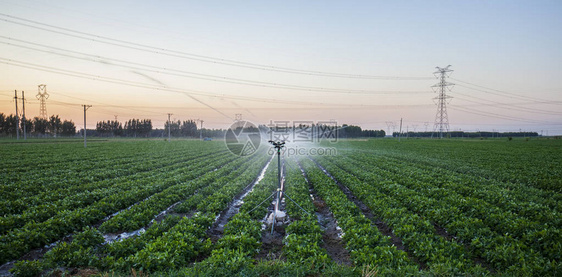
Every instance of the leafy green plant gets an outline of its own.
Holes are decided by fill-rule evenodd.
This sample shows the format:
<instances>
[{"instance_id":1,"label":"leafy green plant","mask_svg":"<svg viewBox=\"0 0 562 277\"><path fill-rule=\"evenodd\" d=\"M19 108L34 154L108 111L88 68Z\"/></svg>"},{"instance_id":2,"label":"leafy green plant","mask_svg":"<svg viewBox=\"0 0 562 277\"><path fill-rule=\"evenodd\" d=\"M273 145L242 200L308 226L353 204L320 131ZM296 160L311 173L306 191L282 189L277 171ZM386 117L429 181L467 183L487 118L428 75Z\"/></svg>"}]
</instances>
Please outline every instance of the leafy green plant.
<instances>
[{"instance_id":1,"label":"leafy green plant","mask_svg":"<svg viewBox=\"0 0 562 277\"><path fill-rule=\"evenodd\" d=\"M34 277L39 276L42 272L44 268L44 264L40 261L38 260L32 261L26 260L22 260L14 263L14 268L10 269L10 273L12 273L14 277Z\"/></svg>"}]
</instances>

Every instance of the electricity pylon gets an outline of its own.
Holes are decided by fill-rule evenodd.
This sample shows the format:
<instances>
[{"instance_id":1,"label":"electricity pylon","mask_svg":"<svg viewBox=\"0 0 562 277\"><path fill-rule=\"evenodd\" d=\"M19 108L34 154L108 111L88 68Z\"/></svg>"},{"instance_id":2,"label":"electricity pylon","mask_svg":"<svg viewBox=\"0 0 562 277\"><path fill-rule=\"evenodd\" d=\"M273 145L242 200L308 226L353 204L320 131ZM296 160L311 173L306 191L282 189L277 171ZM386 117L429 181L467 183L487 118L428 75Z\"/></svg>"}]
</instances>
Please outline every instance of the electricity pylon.
<instances>
[{"instance_id":1,"label":"electricity pylon","mask_svg":"<svg viewBox=\"0 0 562 277\"><path fill-rule=\"evenodd\" d=\"M449 132L449 124L447 110L446 108L447 100L453 97L446 95L447 90L451 91L451 87L455 84L445 81L448 76L448 73L454 71L448 68L452 65L448 65L448 66L444 68L436 67L437 71L433 73L439 80L440 78L440 82L432 86L435 91L439 93L439 96L435 97L438 101L437 106L438 106L437 111L435 118L434 128L433 132L439 132L439 137L443 139L443 132Z\"/></svg>"},{"instance_id":2,"label":"electricity pylon","mask_svg":"<svg viewBox=\"0 0 562 277\"><path fill-rule=\"evenodd\" d=\"M46 98L47 100L49 98L49 94L47 93L46 86L45 84L42 84L38 85L38 93L36 96L37 99L40 100L40 117L44 119L46 119L48 118L46 106Z\"/></svg>"}]
</instances>

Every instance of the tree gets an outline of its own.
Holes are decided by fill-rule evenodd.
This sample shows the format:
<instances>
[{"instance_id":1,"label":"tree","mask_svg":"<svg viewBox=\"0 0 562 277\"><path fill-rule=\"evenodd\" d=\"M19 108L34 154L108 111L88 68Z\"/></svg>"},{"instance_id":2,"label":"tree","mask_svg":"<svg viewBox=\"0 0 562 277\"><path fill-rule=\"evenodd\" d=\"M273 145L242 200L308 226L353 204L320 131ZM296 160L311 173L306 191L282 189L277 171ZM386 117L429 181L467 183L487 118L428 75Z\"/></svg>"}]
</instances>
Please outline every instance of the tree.
<instances>
[{"instance_id":1,"label":"tree","mask_svg":"<svg viewBox=\"0 0 562 277\"><path fill-rule=\"evenodd\" d=\"M4 134L7 133L6 128L6 116L2 113L0 113L0 134Z\"/></svg>"},{"instance_id":2,"label":"tree","mask_svg":"<svg viewBox=\"0 0 562 277\"><path fill-rule=\"evenodd\" d=\"M38 117L34 117L33 122L33 133L39 135L45 135L46 132L49 127L49 121L48 121L45 119Z\"/></svg>"},{"instance_id":3,"label":"tree","mask_svg":"<svg viewBox=\"0 0 562 277\"><path fill-rule=\"evenodd\" d=\"M0 113L0 134L9 135L16 135L16 133L17 119L15 115L11 115L7 116L2 113Z\"/></svg>"},{"instance_id":4,"label":"tree","mask_svg":"<svg viewBox=\"0 0 562 277\"><path fill-rule=\"evenodd\" d=\"M124 128L124 132L126 136L132 136L136 137L137 133L138 125L138 119L131 119L127 121L126 120Z\"/></svg>"},{"instance_id":5,"label":"tree","mask_svg":"<svg viewBox=\"0 0 562 277\"><path fill-rule=\"evenodd\" d=\"M110 125L112 132L114 136L122 136L123 132L123 127L121 123L115 120L116 121L110 121Z\"/></svg>"},{"instance_id":6,"label":"tree","mask_svg":"<svg viewBox=\"0 0 562 277\"><path fill-rule=\"evenodd\" d=\"M181 132L182 136L198 136L197 130L197 123L193 120L189 120L187 121L183 121L182 125L181 126Z\"/></svg>"},{"instance_id":7,"label":"tree","mask_svg":"<svg viewBox=\"0 0 562 277\"><path fill-rule=\"evenodd\" d=\"M150 119L143 119L140 123L140 134L144 136L148 136L152 130L152 124Z\"/></svg>"},{"instance_id":8,"label":"tree","mask_svg":"<svg viewBox=\"0 0 562 277\"><path fill-rule=\"evenodd\" d=\"M64 120L64 121L62 124L62 128L61 135L64 136L74 136L76 133L76 128L75 124L71 121Z\"/></svg>"},{"instance_id":9,"label":"tree","mask_svg":"<svg viewBox=\"0 0 562 277\"><path fill-rule=\"evenodd\" d=\"M97 122L96 127L96 129L97 133L103 136L107 136L110 134L113 136L121 136L123 132L123 129L122 124L117 121L100 121L102 122Z\"/></svg>"},{"instance_id":10,"label":"tree","mask_svg":"<svg viewBox=\"0 0 562 277\"><path fill-rule=\"evenodd\" d=\"M145 119L141 120L137 119L129 119L125 124L124 130L126 135L128 136L132 136L136 137L137 135L144 136L148 136L150 133L152 129L152 124L150 119Z\"/></svg>"},{"instance_id":11,"label":"tree","mask_svg":"<svg viewBox=\"0 0 562 277\"><path fill-rule=\"evenodd\" d=\"M361 136L361 131L362 133L361 127L356 126L352 125L343 124L341 129L340 130L340 134L338 134L342 137L351 138L355 138Z\"/></svg>"},{"instance_id":12,"label":"tree","mask_svg":"<svg viewBox=\"0 0 562 277\"><path fill-rule=\"evenodd\" d=\"M55 137L61 132L62 128L62 122L58 115L52 115L49 120L48 127L50 133Z\"/></svg>"},{"instance_id":13,"label":"tree","mask_svg":"<svg viewBox=\"0 0 562 277\"><path fill-rule=\"evenodd\" d=\"M168 128L169 129L170 135L176 137L180 135L180 123L182 123L178 120L177 122L173 121L166 122L165 125L164 132L167 136L168 132Z\"/></svg>"}]
</instances>

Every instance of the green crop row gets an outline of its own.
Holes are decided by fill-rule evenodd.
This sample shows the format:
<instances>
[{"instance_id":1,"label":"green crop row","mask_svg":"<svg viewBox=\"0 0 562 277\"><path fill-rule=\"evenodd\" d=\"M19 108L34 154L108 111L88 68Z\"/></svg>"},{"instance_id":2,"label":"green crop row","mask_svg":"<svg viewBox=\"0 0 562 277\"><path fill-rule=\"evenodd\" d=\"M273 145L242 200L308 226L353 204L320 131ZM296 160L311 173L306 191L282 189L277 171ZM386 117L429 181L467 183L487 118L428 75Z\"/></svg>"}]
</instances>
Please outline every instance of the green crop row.
<instances>
[{"instance_id":1,"label":"green crop row","mask_svg":"<svg viewBox=\"0 0 562 277\"><path fill-rule=\"evenodd\" d=\"M53 242L72 232L79 230L84 227L95 223L107 216L130 206L142 199L144 199L166 188L177 184L182 179L177 176L169 176L157 183L145 183L125 192L111 195L86 207L70 211L62 211L45 221L40 223L30 222L21 228L13 230L9 233L0 237L0 261L4 262L18 257L34 248L37 248ZM190 172L190 178L194 178L198 175L203 175L213 168L209 168L204 171ZM206 166L215 167L222 164L219 160L216 165L211 165L201 160Z\"/></svg>"},{"instance_id":2,"label":"green crop row","mask_svg":"<svg viewBox=\"0 0 562 277\"><path fill-rule=\"evenodd\" d=\"M267 212L267 206L271 201L264 204L263 207L256 209L257 205L269 196L277 186L276 178L277 176L277 160L272 158L264 175L244 199L239 213L234 216L225 226L223 235L217 242L209 257L201 262L192 267L183 270L182 275L190 276L195 275L231 276L237 274L242 270L247 270L253 268L255 261L252 257L258 253L261 243L261 222L258 220L264 217Z\"/></svg>"},{"instance_id":3,"label":"green crop row","mask_svg":"<svg viewBox=\"0 0 562 277\"><path fill-rule=\"evenodd\" d=\"M30 222L39 223L44 221L62 211L71 211L75 209L86 207L113 194L122 193L127 193L127 190L134 190L146 183L162 181L161 182L168 183L167 179L171 180L170 185L175 181L179 182L180 178L170 178L173 176L180 176L184 178L188 176L192 173L199 172L203 166L208 166L207 162L202 164L203 158L199 158L187 163L180 163L171 168L166 167L163 171L157 170L150 172L136 174L133 176L113 179L109 179L104 181L87 184L73 187L82 191L58 201L49 202L48 198L44 204L31 208L20 214L14 214L0 217L0 236L15 228L19 228Z\"/></svg>"},{"instance_id":4,"label":"green crop row","mask_svg":"<svg viewBox=\"0 0 562 277\"><path fill-rule=\"evenodd\" d=\"M476 242L485 239L485 243L480 245L476 244L470 245L479 251L466 253L463 248L453 241L449 241L435 235L435 230L428 219L434 220L439 223L438 217L450 217L458 214L458 209L454 203L447 203L440 198L432 200L423 200L417 195L401 186L390 181L386 181L368 171L353 171L349 174L345 167L350 165L344 161L332 161L342 168L338 168L323 160L323 163L329 172L341 182L347 186L374 211L385 219L403 239L406 244L411 244L410 248L425 255L419 255L420 259L426 261L431 266L433 260L424 256L434 257L436 249L446 247L443 252L453 256L442 259L449 263L456 258L459 262L451 267L471 272L480 270L472 264L468 257L477 258L482 255L489 264L502 272L524 276L535 274L540 275L556 271L556 265L548 260L544 260L533 251L524 251L527 247L507 236L492 236L487 239L483 237L489 230L475 222L459 216L453 225L446 225L448 231L456 235L456 230L464 230L464 232L474 232L469 235ZM424 239L428 244L424 249ZM417 194L424 189L418 188ZM364 168L369 165L363 163ZM364 181L357 178L364 177ZM420 232L421 235L412 235Z\"/></svg>"},{"instance_id":5,"label":"green crop row","mask_svg":"<svg viewBox=\"0 0 562 277\"><path fill-rule=\"evenodd\" d=\"M103 243L103 237L85 247L78 247L81 243L79 238L83 237L84 233L78 233L71 243L61 243L50 251L42 263L42 268L51 268L59 266L74 267L93 267L102 270L115 270L125 272L132 268L149 272L185 267L197 257L208 255L213 247L207 236L207 230L213 223L216 213L209 212L204 214L196 213L190 218L180 219L174 216L166 217L162 223L155 223L139 236L135 236L108 244ZM253 181L263 166L265 158L258 159L254 158L249 165L240 166L245 159L240 159L213 172L217 174L217 179L207 179L213 185L217 182L217 188L223 187L238 188L232 193L239 193ZM223 210L227 208L228 203L216 198L208 199L204 198L205 203L216 203L213 205ZM95 237L100 237L102 233L94 229L88 229L83 232L96 233ZM18 267L16 271L33 264L28 262ZM225 233L233 232L239 228L232 228ZM228 174L218 178L219 174ZM259 222L257 228L259 234L260 227ZM213 161L206 161L212 165ZM86 265L83 261L90 261Z\"/></svg>"},{"instance_id":6,"label":"green crop row","mask_svg":"<svg viewBox=\"0 0 562 277\"><path fill-rule=\"evenodd\" d=\"M147 159L140 161L136 158L130 158L133 166L129 168L125 165L119 163L119 159L108 158L98 164L93 169L87 170L70 163L60 167L64 169L52 168L48 170L36 170L39 175L31 179L21 178L17 184L0 186L2 198L0 209L1 215L19 214L29 209L40 210L42 205L58 204L54 202L68 202L67 198L81 199L74 197L85 191L93 191L99 188L103 188L121 180L141 179L149 176L155 172L162 173L179 168L191 160L204 157L210 154L219 154L207 149L193 152L186 155L177 154L164 158L154 155L146 157ZM78 171L81 176L76 176ZM96 174L100 176L93 178ZM118 175L115 171L119 171Z\"/></svg>"},{"instance_id":7,"label":"green crop row","mask_svg":"<svg viewBox=\"0 0 562 277\"><path fill-rule=\"evenodd\" d=\"M208 191L213 193L197 204L197 211L208 213L218 214L224 210L224 206L233 201L236 195L240 194L244 189L252 184L256 180L256 176L260 173L256 169L262 169L268 157L264 155L259 157L254 158L252 162L249 162L231 174L233 176L241 176L238 178L234 179L230 177L224 178L222 180L218 180L211 186L204 189L206 193L198 192L197 195L207 195Z\"/></svg>"},{"instance_id":8,"label":"green crop row","mask_svg":"<svg viewBox=\"0 0 562 277\"><path fill-rule=\"evenodd\" d=\"M366 218L355 204L351 202L334 181L318 168L315 163L307 159L303 159L302 164L308 179L319 196L326 202L344 233L343 239L354 263L357 265L374 265L381 269L381 272L393 272L396 274L405 274L410 275L416 273L418 269L414 262L410 260L405 252L399 250L391 243L389 238L380 233L370 220Z\"/></svg>"},{"instance_id":9,"label":"green crop row","mask_svg":"<svg viewBox=\"0 0 562 277\"><path fill-rule=\"evenodd\" d=\"M323 232L314 213L314 206L310 196L309 187L296 161L292 160L285 160L285 180L284 185L286 194L285 199L285 207L290 218L294 220L285 230L287 235L284 239L283 255L286 257L288 262L298 264L309 264L313 267L319 268L330 262L327 251L321 247L322 242ZM290 197L293 201L286 198Z\"/></svg>"},{"instance_id":10,"label":"green crop row","mask_svg":"<svg viewBox=\"0 0 562 277\"><path fill-rule=\"evenodd\" d=\"M419 172L414 178L405 165L399 170L379 170L377 166L388 166L379 162L376 167L372 166L369 175L361 171L357 174L371 179L363 179L372 182L387 180L396 182L404 187L390 186L381 186L387 188L386 193L399 196L405 206L432 219L443 226L448 225L451 232L455 232L454 226L464 228L464 224L458 224L464 221L472 222L470 229L478 229L478 233L472 232L475 237L460 237L468 242L477 237L481 239L486 238L490 239L502 237L509 237L506 243L518 245L524 251L529 246L547 258L553 260L560 260L562 249L562 234L556 223L561 219L554 220L549 224L541 224L516 215L510 212L490 204L476 197L460 195L456 191L466 191L470 189L476 190L477 185L467 184L448 184L436 187L433 183L438 183L438 181L428 182L421 181L425 172ZM346 170L372 163L368 161L356 163L348 159L345 164L340 165ZM496 244L485 244L491 247ZM359 158L362 155L354 155ZM511 265L507 261L505 265ZM544 213L549 214L545 209Z\"/></svg>"},{"instance_id":11,"label":"green crop row","mask_svg":"<svg viewBox=\"0 0 562 277\"><path fill-rule=\"evenodd\" d=\"M225 164L223 159L210 160L202 161L205 165L204 170L205 174L196 178L191 177L184 182L179 183L151 196L150 198L135 205L129 209L123 211L101 225L100 230L105 233L109 233L121 231L134 231L146 225L159 213L179 201L183 200L189 196L194 194L196 190L212 184L218 179L230 173L241 165L247 160L243 159L227 159ZM197 172L190 172L192 176ZM181 174L179 178L185 178Z\"/></svg>"},{"instance_id":12,"label":"green crop row","mask_svg":"<svg viewBox=\"0 0 562 277\"><path fill-rule=\"evenodd\" d=\"M549 224L541 224L516 215L510 212L490 204L478 198L469 196L458 195L457 191L467 191L471 189L476 190L477 185L467 184L448 184L437 187L431 183L422 181L424 172L418 172L418 178L413 177L407 167L402 170L380 170L376 167L391 167L380 161L376 166L372 166L371 174L358 173L358 175L370 177L372 182L387 180L396 182L404 187L400 189L400 194L387 191L388 194L400 195L404 205L418 212L426 211L430 214L423 213L436 222L444 226L456 222L449 229L454 232L453 226L464 226L458 223L464 221L473 222L471 229L478 229L478 238L490 238L509 236L510 244L519 244L523 251L529 246L546 257L552 260L560 259L560 253L562 249L562 235L559 229ZM344 170L348 170L357 166L363 166L367 163L372 164L368 159L364 163L347 160L347 163L341 165ZM460 237L469 243L474 237ZM435 179L432 183L440 183ZM390 187L391 191L397 187ZM495 244L486 244L490 247ZM556 221L552 224L556 226ZM354 155L358 157L362 155Z\"/></svg>"},{"instance_id":13,"label":"green crop row","mask_svg":"<svg viewBox=\"0 0 562 277\"><path fill-rule=\"evenodd\" d=\"M408 177L414 182L420 182L429 183L439 187L449 188L462 195L478 198L507 211L510 211L519 215L538 222L554 226L560 226L562 220L555 210L562 208L562 203L554 201L548 197L548 192L521 184L505 183L499 183L498 181L486 179L479 176L457 173L447 169L415 163L409 162L399 159L394 159L386 157L358 154L353 155L353 159L365 162L371 164L374 168L389 171L393 174Z\"/></svg>"},{"instance_id":14,"label":"green crop row","mask_svg":"<svg viewBox=\"0 0 562 277\"><path fill-rule=\"evenodd\" d=\"M71 189L74 185L82 185L92 182L133 174L137 172L149 171L164 166L187 160L195 156L216 151L209 147L187 152L189 149L166 154L166 149L160 148L151 149L149 145L142 145L148 149L125 148L109 154L98 156L88 152L79 151L75 154L81 156L82 160L72 162L62 161L53 164L47 156L40 166L34 167L27 165L23 165L19 168L3 174L0 198L2 200L24 200L28 198L37 199L36 196L48 191ZM138 155L144 153L146 159L139 161ZM121 158L131 152L137 156ZM31 201L26 201L30 205L34 203ZM156 150L164 150L162 154ZM42 196L39 200L46 199Z\"/></svg>"}]
</instances>

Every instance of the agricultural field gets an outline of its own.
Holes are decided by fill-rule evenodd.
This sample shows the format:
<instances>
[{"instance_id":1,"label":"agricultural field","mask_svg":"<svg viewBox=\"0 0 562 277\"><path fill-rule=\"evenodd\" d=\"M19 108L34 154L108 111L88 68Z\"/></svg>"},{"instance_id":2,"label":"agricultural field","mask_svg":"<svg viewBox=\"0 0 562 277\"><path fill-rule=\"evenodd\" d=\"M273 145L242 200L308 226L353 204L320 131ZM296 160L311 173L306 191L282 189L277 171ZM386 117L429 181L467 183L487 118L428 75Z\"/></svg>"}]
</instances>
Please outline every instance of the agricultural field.
<instances>
[{"instance_id":1,"label":"agricultural field","mask_svg":"<svg viewBox=\"0 0 562 277\"><path fill-rule=\"evenodd\" d=\"M399 142L393 139L345 140L308 147L334 147L338 154L307 156L282 156L281 163L265 148L248 157L231 154L223 141L163 140L119 140L93 141L85 148L80 140L49 140L20 143L0 140L0 275L29 276L91 275L108 276L424 276L562 276L562 140L538 139L430 140L406 139ZM283 179L283 200L278 206L287 215L272 225L271 221L278 184L278 173Z\"/></svg>"}]
</instances>

